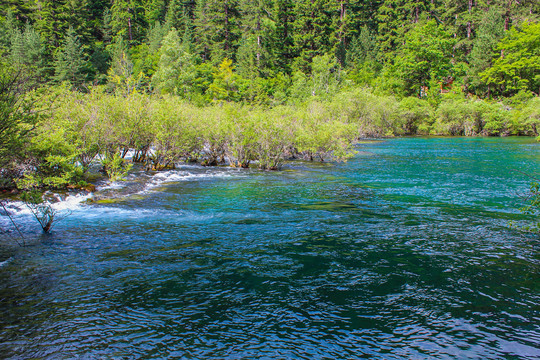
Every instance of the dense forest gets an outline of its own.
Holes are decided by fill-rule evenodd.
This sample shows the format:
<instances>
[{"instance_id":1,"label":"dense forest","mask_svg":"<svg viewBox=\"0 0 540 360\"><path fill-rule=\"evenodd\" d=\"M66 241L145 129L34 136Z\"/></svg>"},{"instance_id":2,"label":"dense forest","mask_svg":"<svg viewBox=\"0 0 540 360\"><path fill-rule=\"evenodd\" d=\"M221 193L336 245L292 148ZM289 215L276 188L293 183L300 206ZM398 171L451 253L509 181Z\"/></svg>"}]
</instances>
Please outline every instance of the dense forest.
<instances>
[{"instance_id":1,"label":"dense forest","mask_svg":"<svg viewBox=\"0 0 540 360\"><path fill-rule=\"evenodd\" d=\"M310 0L6 0L0 6L0 164L3 188L62 187L75 184L84 187L89 168L97 161L111 181L122 177L133 163L141 162L150 170L170 169L178 161L197 161L205 165L227 164L247 168L253 163L264 169L278 169L286 158L343 160L353 154L352 144L360 138L405 135L520 135L539 136L540 122L540 3L535 0L340 0L332 1Z\"/></svg>"}]
</instances>

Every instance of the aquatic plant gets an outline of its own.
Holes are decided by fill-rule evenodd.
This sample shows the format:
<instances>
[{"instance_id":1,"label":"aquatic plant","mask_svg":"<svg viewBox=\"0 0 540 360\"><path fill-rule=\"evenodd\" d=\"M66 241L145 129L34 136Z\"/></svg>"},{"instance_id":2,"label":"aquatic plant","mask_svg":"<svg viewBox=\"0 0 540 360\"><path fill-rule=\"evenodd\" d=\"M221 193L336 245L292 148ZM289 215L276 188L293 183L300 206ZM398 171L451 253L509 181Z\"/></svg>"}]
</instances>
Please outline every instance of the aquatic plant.
<instances>
[{"instance_id":1,"label":"aquatic plant","mask_svg":"<svg viewBox=\"0 0 540 360\"><path fill-rule=\"evenodd\" d=\"M61 213L54 208L50 202L43 199L42 193L37 190L30 190L22 194L21 198L27 207L31 212L42 228L43 232L47 233L50 232L54 224L68 217L71 213L69 212L65 213Z\"/></svg>"}]
</instances>

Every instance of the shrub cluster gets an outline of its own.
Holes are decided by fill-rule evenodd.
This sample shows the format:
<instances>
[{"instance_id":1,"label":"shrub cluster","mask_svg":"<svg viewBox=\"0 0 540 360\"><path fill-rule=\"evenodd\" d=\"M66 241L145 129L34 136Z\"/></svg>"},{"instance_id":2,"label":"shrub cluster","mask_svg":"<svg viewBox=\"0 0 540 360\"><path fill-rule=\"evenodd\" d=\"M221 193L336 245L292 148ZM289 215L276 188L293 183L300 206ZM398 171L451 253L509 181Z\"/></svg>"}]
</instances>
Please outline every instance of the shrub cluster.
<instances>
[{"instance_id":1,"label":"shrub cluster","mask_svg":"<svg viewBox=\"0 0 540 360\"><path fill-rule=\"evenodd\" d=\"M11 173L16 174L10 183L22 188L48 187L58 188L76 184L83 186L91 164L100 163L101 171L112 181L123 178L134 163L143 163L147 170L158 171L174 168L179 162L197 162L206 166L226 165L245 168L253 166L268 170L279 170L287 159L303 159L313 161L343 161L354 155L354 142L360 138L411 135L537 135L540 128L539 98L513 98L506 104L466 98L453 94L443 95L436 103L410 96L399 100L389 95L379 95L367 88L357 88L339 93L332 98L323 100L315 98L293 105L281 105L274 107L247 105L221 101L200 108L175 95L150 95L136 91L109 93L102 87L94 87L87 93L74 92L65 87L57 87L35 105L42 116L24 145L24 156L19 156L23 169Z\"/></svg>"}]
</instances>

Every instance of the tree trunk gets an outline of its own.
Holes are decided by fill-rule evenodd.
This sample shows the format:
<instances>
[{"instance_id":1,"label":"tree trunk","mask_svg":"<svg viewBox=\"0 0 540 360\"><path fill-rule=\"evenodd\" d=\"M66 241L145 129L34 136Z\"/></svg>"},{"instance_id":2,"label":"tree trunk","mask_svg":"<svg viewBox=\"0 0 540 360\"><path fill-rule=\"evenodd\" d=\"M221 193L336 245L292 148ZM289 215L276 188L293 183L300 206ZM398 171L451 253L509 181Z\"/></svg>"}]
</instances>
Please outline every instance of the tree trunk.
<instances>
[{"instance_id":1,"label":"tree trunk","mask_svg":"<svg viewBox=\"0 0 540 360\"><path fill-rule=\"evenodd\" d=\"M471 15L472 17L472 12L473 0L469 0L468 2L468 6L469 20L467 23L467 37L468 39L471 37L472 29L472 25L470 19Z\"/></svg>"},{"instance_id":2,"label":"tree trunk","mask_svg":"<svg viewBox=\"0 0 540 360\"><path fill-rule=\"evenodd\" d=\"M224 28L225 26L224 32L225 30L225 40L224 49L227 50L229 49L229 21L228 4L229 3L225 2L225 6L224 10L225 16L224 22L225 20Z\"/></svg>"},{"instance_id":3,"label":"tree trunk","mask_svg":"<svg viewBox=\"0 0 540 360\"><path fill-rule=\"evenodd\" d=\"M257 25L256 29L257 33L257 51L256 55L257 63L257 68L261 69L260 68L261 49L261 39L260 32L261 28L260 23L260 16L257 21Z\"/></svg>"}]
</instances>

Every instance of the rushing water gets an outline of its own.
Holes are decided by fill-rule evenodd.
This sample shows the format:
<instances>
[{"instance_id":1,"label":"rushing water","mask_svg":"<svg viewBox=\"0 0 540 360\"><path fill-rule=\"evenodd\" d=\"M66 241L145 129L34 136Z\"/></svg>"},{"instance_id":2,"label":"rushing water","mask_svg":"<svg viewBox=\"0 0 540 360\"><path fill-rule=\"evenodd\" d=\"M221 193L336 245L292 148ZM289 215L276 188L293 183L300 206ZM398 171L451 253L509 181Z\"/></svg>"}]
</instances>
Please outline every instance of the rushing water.
<instances>
[{"instance_id":1,"label":"rushing water","mask_svg":"<svg viewBox=\"0 0 540 360\"><path fill-rule=\"evenodd\" d=\"M101 189L96 195L118 196L116 200L71 206L73 212L47 235L41 235L28 213L20 212L14 216L31 247L11 247L18 233L5 233L0 253L0 357L9 358L266 358L460 358L540 358L540 295L538 239L509 228L509 220L524 224L531 219L519 214L520 199L530 180L523 174L540 172L540 146L531 139L441 139L397 139L358 145L358 156L344 164L288 163L281 172L188 166L155 175L145 175ZM10 230L10 224L3 215L1 226Z\"/></svg>"}]
</instances>

